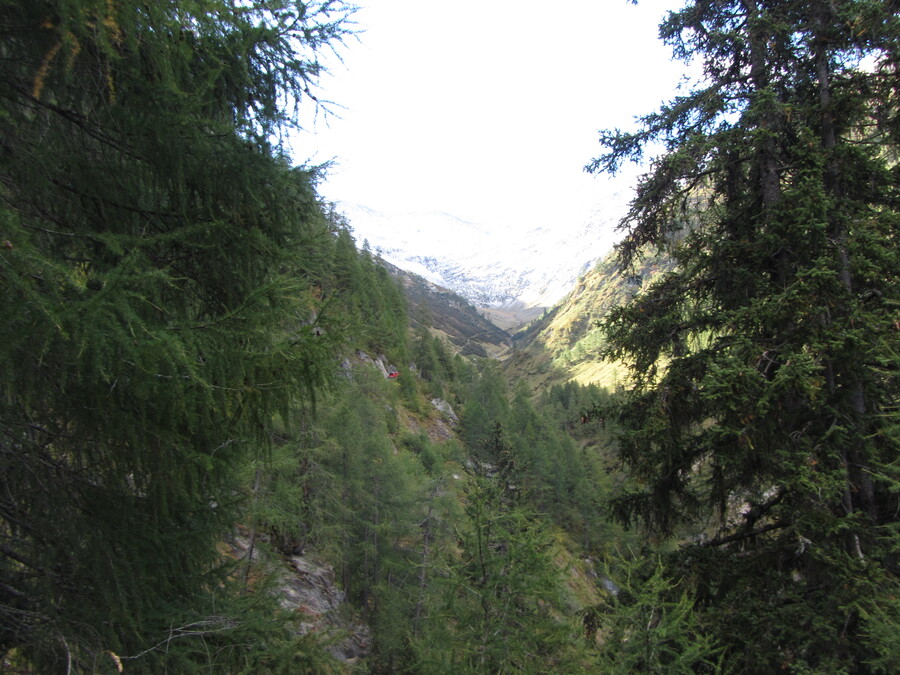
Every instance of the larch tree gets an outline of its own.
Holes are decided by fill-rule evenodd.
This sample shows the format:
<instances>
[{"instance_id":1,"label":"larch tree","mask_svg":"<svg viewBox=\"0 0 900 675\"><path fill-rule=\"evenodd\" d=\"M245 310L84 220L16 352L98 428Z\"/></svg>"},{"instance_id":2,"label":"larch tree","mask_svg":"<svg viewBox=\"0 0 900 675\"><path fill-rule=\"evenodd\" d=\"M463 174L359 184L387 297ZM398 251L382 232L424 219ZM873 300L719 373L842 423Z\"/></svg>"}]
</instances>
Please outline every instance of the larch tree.
<instances>
[{"instance_id":1,"label":"larch tree","mask_svg":"<svg viewBox=\"0 0 900 675\"><path fill-rule=\"evenodd\" d=\"M317 202L314 171L289 166L274 139L292 123L294 107L307 100L321 68L317 55L346 36L348 7L339 2L304 3L287 0L185 0L147 3L134 0L2 0L0 15L0 383L0 654L12 650L42 672L90 671L136 655L129 668L153 668L156 643L173 652L185 637L235 627L240 617L208 617L202 594L220 583L215 542L234 521L236 464L249 455L266 452L273 415L286 415L293 400L312 397L332 366L332 340L311 327L318 313L317 279L325 272L319 253L333 236ZM241 650L214 650L216 659Z\"/></svg>"},{"instance_id":2,"label":"larch tree","mask_svg":"<svg viewBox=\"0 0 900 675\"><path fill-rule=\"evenodd\" d=\"M443 606L433 608L422 645L430 645L420 653L420 672L491 673L524 672L574 672L579 645L573 623L560 611L563 584L560 570L554 563L553 537L543 518L533 508L523 493L522 476L517 465L514 450L507 442L502 425L496 422L476 456L471 457L462 497L464 516L457 534L458 555L448 557L447 590Z\"/></svg>"},{"instance_id":3,"label":"larch tree","mask_svg":"<svg viewBox=\"0 0 900 675\"><path fill-rule=\"evenodd\" d=\"M897 667L897 654L885 637L898 622L898 440L896 431L900 282L897 143L900 139L900 21L894 0L692 0L661 23L661 34L678 57L704 66L698 84L655 112L640 118L638 131L602 131L605 152L588 166L589 171L616 171L623 161L641 159L647 150L658 150L637 187L618 250L621 264L630 265L650 246L667 251L678 265L605 320L610 355L630 363L634 382L606 418L618 429L619 453L638 487L613 503L617 515L662 536L694 534L669 560L670 572L688 584L697 609L724 649L723 663L732 672L882 672Z\"/></svg>"}]
</instances>

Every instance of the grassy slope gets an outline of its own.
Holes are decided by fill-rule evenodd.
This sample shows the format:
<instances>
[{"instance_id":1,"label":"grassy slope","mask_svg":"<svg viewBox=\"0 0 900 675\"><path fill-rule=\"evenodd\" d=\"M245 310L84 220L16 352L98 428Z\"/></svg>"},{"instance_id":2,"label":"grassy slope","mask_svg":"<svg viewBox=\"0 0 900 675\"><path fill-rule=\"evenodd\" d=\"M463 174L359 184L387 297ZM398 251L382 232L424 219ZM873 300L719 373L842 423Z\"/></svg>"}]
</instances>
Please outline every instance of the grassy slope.
<instances>
[{"instance_id":1,"label":"grassy slope","mask_svg":"<svg viewBox=\"0 0 900 675\"><path fill-rule=\"evenodd\" d=\"M616 266L611 254L582 277L576 287L555 307L514 335L514 352L505 362L510 379L524 379L534 391L542 391L553 385L573 381L583 384L595 384L612 389L627 379L627 373L620 364L602 360L598 355L603 346L603 336L597 324L613 307L628 301L642 286L667 269L670 264L655 257L649 257L640 264L633 275L626 274Z\"/></svg>"}]
</instances>

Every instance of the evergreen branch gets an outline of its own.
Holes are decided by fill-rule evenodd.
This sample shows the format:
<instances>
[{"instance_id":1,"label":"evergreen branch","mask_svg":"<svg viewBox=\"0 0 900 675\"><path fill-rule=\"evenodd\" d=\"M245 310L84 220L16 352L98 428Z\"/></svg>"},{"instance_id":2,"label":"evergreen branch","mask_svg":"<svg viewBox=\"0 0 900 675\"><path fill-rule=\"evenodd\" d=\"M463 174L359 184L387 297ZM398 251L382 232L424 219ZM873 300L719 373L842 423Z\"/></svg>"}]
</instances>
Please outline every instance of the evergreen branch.
<instances>
[{"instance_id":1,"label":"evergreen branch","mask_svg":"<svg viewBox=\"0 0 900 675\"><path fill-rule=\"evenodd\" d=\"M240 626L240 622L230 617L212 617L207 619L190 623L176 628L170 628L168 637L155 645L133 656L118 656L122 660L135 660L163 647L168 648L171 642L177 639L187 637L201 637L234 629ZM220 626L215 628L205 628L209 626Z\"/></svg>"},{"instance_id":2,"label":"evergreen branch","mask_svg":"<svg viewBox=\"0 0 900 675\"><path fill-rule=\"evenodd\" d=\"M73 124L95 140L133 159L138 160L142 159L114 140L111 136L102 133L100 129L94 125L89 124L86 117L75 112L41 99L35 98L23 88L14 84L12 88L27 100L58 115Z\"/></svg>"},{"instance_id":3,"label":"evergreen branch","mask_svg":"<svg viewBox=\"0 0 900 675\"><path fill-rule=\"evenodd\" d=\"M165 219L174 219L183 220L185 214L173 211L171 212L166 212L149 209L141 208L111 199L107 194L100 195L79 190L57 178L52 178L50 182L54 185L69 193L78 197L92 199L100 201L102 195L102 202L124 211L140 215L149 216L153 216ZM201 223L208 223L215 222L215 218L203 218L198 216L194 216L195 221Z\"/></svg>"},{"instance_id":4,"label":"evergreen branch","mask_svg":"<svg viewBox=\"0 0 900 675\"><path fill-rule=\"evenodd\" d=\"M82 234L74 232L62 232L26 223L22 223L22 226L27 229L37 231L56 236L86 239L93 241L99 242L100 240L93 236L88 234ZM36 206L33 203L32 206Z\"/></svg>"},{"instance_id":5,"label":"evergreen branch","mask_svg":"<svg viewBox=\"0 0 900 675\"><path fill-rule=\"evenodd\" d=\"M25 593L11 586L4 582L0 582L0 587L8 594L12 596L21 600L30 600L29 596Z\"/></svg>"},{"instance_id":6,"label":"evergreen branch","mask_svg":"<svg viewBox=\"0 0 900 675\"><path fill-rule=\"evenodd\" d=\"M753 538L774 530L781 529L790 525L791 521L777 521L779 522L770 523L754 530L746 530L723 537L717 537L707 542L699 544L704 547L716 547L739 541Z\"/></svg>"},{"instance_id":7,"label":"evergreen branch","mask_svg":"<svg viewBox=\"0 0 900 675\"><path fill-rule=\"evenodd\" d=\"M0 543L0 553L24 566L37 572L40 574L46 574L46 569L42 566L28 559L5 546Z\"/></svg>"}]
</instances>

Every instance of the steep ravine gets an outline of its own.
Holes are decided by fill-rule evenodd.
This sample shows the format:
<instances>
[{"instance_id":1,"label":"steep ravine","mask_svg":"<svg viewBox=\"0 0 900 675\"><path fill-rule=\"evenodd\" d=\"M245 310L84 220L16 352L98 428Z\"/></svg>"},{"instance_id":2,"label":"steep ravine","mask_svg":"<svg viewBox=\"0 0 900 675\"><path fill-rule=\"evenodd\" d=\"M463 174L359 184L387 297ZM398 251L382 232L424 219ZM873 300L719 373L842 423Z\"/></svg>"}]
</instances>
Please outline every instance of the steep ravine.
<instances>
[{"instance_id":1,"label":"steep ravine","mask_svg":"<svg viewBox=\"0 0 900 675\"><path fill-rule=\"evenodd\" d=\"M366 622L359 609L348 602L331 563L311 548L284 553L262 532L252 532L246 527L240 527L225 544L224 554L238 562L239 574L246 574L251 583L262 574L271 574L270 592L276 594L281 607L296 615L298 636L314 636L338 663L337 669L350 673L366 661L374 642L373 629ZM555 563L563 575L563 589L567 611L574 615L601 602L601 591L597 589L594 561L588 558L582 559L571 551L579 550L560 530L555 536ZM396 411L400 431L428 437L432 443L442 444L458 441L459 417L449 402L432 397L428 411L413 412L401 406ZM340 365L346 377L352 378L363 369L389 379L396 368L385 356L369 354L358 350ZM465 470L461 464L457 473L452 476L458 480Z\"/></svg>"},{"instance_id":2,"label":"steep ravine","mask_svg":"<svg viewBox=\"0 0 900 675\"><path fill-rule=\"evenodd\" d=\"M247 527L240 527L225 543L224 554L238 562L238 569L250 579L261 573L271 573L275 579L270 591L276 594L282 608L297 615L299 635L314 635L334 658L350 669L368 656L372 640L372 631L358 610L346 601L345 594L339 586L333 566L313 550L305 550L291 554L280 553L265 533L249 531ZM416 434L425 433L433 443L443 443L456 439L456 430L459 420L451 405L435 397L431 402L433 409L428 415L414 414L402 408L397 412L401 428ZM373 356L359 350L340 365L346 377L352 377L357 368L373 369L386 379L397 369L383 354Z\"/></svg>"}]
</instances>

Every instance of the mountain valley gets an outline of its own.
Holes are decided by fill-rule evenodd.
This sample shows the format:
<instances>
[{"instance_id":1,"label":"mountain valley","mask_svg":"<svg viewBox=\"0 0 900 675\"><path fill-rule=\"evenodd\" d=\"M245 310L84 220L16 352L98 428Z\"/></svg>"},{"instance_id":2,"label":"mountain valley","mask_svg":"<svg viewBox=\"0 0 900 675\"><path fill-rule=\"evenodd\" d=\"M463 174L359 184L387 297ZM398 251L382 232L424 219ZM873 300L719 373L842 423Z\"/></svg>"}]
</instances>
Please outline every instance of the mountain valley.
<instances>
[{"instance_id":1,"label":"mountain valley","mask_svg":"<svg viewBox=\"0 0 900 675\"><path fill-rule=\"evenodd\" d=\"M356 8L342 1L244 0L36 0L0 4L4 56L0 63L0 493L0 673L488 675L502 673L700 674L815 673L878 675L900 671L900 321L898 18L893 0L695 2L667 14L660 32L701 78L631 126L600 129L601 154L578 176L589 180L649 158L628 206L628 235L615 239L630 194L601 181L592 213L556 166L539 161L531 142L550 137L538 124L518 135L504 166L527 172L528 181L491 168L482 146L414 110L398 135L380 125L350 144L380 154L362 199L380 200L384 211L332 200L320 192L329 167L292 160L289 138L320 98L321 56L357 38ZM528 97L549 92L569 63L532 35L525 69ZM431 189L492 202L488 223L432 211ZM477 116L491 107L460 79L429 72L442 95ZM430 158L406 164L421 178L417 188L387 168L413 142ZM439 176L454 137L462 157L488 171ZM401 114L386 79L374 77L370 89L392 118ZM437 3L496 41L483 18ZM430 42L432 30L417 22L410 32ZM421 99L417 77L402 82ZM453 47L471 36L453 31Z\"/></svg>"},{"instance_id":2,"label":"mountain valley","mask_svg":"<svg viewBox=\"0 0 900 675\"><path fill-rule=\"evenodd\" d=\"M501 359L511 381L523 380L536 392L569 382L615 388L628 376L619 365L603 360L600 355L603 344L598 323L611 308L625 302L646 284L671 267L671 263L658 256L649 256L629 273L623 272L615 262L615 254L611 252L583 271L574 281L569 291L550 307L527 307L519 300L512 301L513 308L478 305L461 294L380 258L379 263L401 284L410 307L409 312L414 327L423 322L437 335L441 335L459 354ZM439 264L433 258L432 267L438 270Z\"/></svg>"},{"instance_id":3,"label":"mountain valley","mask_svg":"<svg viewBox=\"0 0 900 675\"><path fill-rule=\"evenodd\" d=\"M579 277L610 251L615 238L615 228L624 211L631 192L625 186L605 195L583 221L562 221L526 230L510 225L476 223L442 212L403 212L389 213L350 203L339 203L334 206L353 232L360 246L367 244L381 258L397 267L418 275L433 283L456 292L481 310L497 325L505 330L513 330L530 321L554 305L574 287Z\"/></svg>"}]
</instances>

